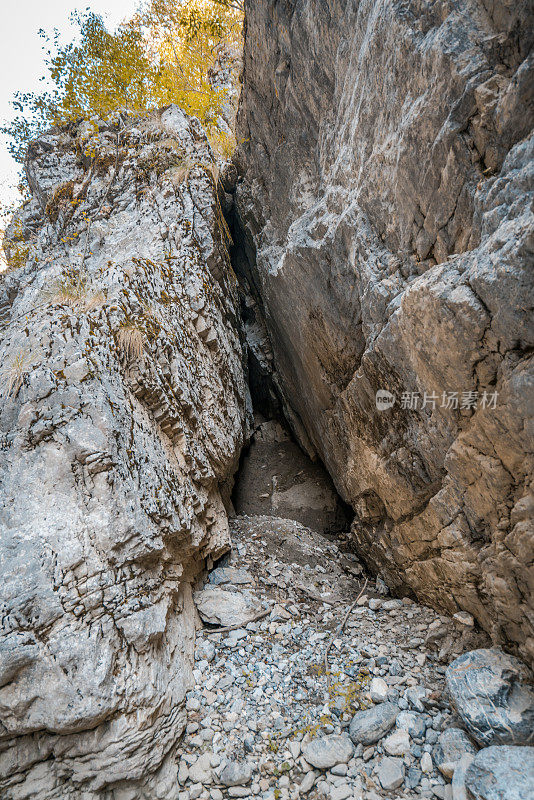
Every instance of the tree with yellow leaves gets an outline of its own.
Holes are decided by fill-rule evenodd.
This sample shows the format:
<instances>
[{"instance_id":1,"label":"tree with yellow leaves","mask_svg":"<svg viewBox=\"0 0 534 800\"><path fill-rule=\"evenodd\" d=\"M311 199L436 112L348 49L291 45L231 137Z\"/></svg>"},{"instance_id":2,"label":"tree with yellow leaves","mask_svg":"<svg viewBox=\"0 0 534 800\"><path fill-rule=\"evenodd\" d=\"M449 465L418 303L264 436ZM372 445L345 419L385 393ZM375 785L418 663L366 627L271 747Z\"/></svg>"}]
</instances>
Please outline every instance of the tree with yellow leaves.
<instances>
[{"instance_id":1,"label":"tree with yellow leaves","mask_svg":"<svg viewBox=\"0 0 534 800\"><path fill-rule=\"evenodd\" d=\"M1 130L10 136L10 152L19 162L23 162L28 143L42 129L80 119L105 118L117 110L138 114L171 103L177 103L188 113L199 117L214 142L226 146L231 134L229 127L236 94L236 73L242 47L242 3L238 0L149 0L148 4L114 32L108 31L101 17L90 11L72 14L80 32L79 41L62 46L57 30L51 38L42 33L49 45L47 65L51 90L41 93L19 93L13 102L20 115Z\"/></svg>"}]
</instances>

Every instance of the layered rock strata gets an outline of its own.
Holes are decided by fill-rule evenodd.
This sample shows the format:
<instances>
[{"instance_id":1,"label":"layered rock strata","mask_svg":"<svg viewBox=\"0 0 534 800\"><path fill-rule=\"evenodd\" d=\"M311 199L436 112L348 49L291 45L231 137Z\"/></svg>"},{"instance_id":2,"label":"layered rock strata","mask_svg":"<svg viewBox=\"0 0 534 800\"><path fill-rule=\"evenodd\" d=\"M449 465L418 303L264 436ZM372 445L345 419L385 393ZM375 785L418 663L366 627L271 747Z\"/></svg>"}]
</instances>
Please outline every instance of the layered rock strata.
<instances>
[{"instance_id":1,"label":"layered rock strata","mask_svg":"<svg viewBox=\"0 0 534 800\"><path fill-rule=\"evenodd\" d=\"M350 0L346 2L248 0L242 101L239 116L239 168L243 178L235 196L250 281L262 303L273 349L276 380L292 413L356 514L353 533L360 554L396 591L414 591L422 601L450 612L465 609L500 643L519 650L526 659L534 659L532 542L532 471L533 221L532 6L526 2Z\"/></svg>"},{"instance_id":2,"label":"layered rock strata","mask_svg":"<svg viewBox=\"0 0 534 800\"><path fill-rule=\"evenodd\" d=\"M183 700L191 679L195 621L191 584L200 570L230 547L224 500L247 430L247 397L236 308L235 280L228 259L228 236L217 197L213 159L200 124L173 105L140 121L119 116L107 124L85 124L47 133L31 144L26 167L33 197L11 225L8 252L17 268L3 279L1 442L0 589L0 795L8 800L31 797L118 800L178 796L174 747L185 725Z\"/></svg>"}]
</instances>

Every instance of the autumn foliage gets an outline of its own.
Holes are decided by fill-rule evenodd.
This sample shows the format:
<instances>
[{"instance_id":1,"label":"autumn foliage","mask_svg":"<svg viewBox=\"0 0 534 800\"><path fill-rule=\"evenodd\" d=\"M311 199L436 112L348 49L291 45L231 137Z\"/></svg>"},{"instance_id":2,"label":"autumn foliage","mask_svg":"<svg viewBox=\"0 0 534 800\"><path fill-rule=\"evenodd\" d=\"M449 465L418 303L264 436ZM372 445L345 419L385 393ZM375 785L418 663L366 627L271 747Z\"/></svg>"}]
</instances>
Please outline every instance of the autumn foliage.
<instances>
[{"instance_id":1,"label":"autumn foliage","mask_svg":"<svg viewBox=\"0 0 534 800\"><path fill-rule=\"evenodd\" d=\"M243 14L241 0L152 0L114 32L107 30L102 18L90 11L72 16L80 31L77 40L66 45L60 43L57 31L50 37L41 32L49 46L47 62L49 88L41 93L18 93L13 102L19 116L1 130L10 136L10 153L22 164L29 141L43 129L81 119L104 118L118 109L129 113L141 113L171 103L177 103L188 113L199 117L213 141L224 149L231 138L230 122L235 104L238 67L240 58Z\"/></svg>"}]
</instances>

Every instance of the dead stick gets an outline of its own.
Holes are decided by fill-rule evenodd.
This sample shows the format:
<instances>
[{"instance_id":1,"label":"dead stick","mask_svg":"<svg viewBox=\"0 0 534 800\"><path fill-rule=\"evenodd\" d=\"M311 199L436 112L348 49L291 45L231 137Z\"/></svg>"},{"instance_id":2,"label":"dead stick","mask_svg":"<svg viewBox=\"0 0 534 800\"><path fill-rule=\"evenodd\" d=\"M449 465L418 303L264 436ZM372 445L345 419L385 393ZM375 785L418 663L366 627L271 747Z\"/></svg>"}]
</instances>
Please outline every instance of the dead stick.
<instances>
[{"instance_id":1,"label":"dead stick","mask_svg":"<svg viewBox=\"0 0 534 800\"><path fill-rule=\"evenodd\" d=\"M342 632L348 618L351 612L354 608L365 590L368 583L368 578L366 578L363 586L355 600L347 610L341 623L332 636L326 648L324 656L324 662L325 672L327 679L327 684L329 683L328 662L328 654L334 641Z\"/></svg>"}]
</instances>

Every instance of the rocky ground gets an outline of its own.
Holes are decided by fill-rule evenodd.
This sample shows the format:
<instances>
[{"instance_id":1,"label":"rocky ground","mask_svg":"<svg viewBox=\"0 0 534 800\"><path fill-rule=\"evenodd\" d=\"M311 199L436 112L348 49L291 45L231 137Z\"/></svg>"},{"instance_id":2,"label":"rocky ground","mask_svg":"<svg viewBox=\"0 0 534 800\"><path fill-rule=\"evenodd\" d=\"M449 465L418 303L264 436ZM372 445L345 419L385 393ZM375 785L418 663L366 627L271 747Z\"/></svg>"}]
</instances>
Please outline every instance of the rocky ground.
<instances>
[{"instance_id":1,"label":"rocky ground","mask_svg":"<svg viewBox=\"0 0 534 800\"><path fill-rule=\"evenodd\" d=\"M366 800L382 798L466 798L463 784L453 792L451 777L462 756L464 772L478 748L460 727L465 725L451 706L445 683L446 664L461 651L485 644L485 635L475 631L470 615L444 616L407 598L393 599L384 583L366 578L361 566L339 540L328 539L292 520L261 516L239 516L232 523L233 551L209 574L207 582L194 596L205 625L196 638L195 688L187 695L188 725L181 745L178 779L181 786L180 800L256 797L269 800L297 797Z\"/></svg>"}]
</instances>

